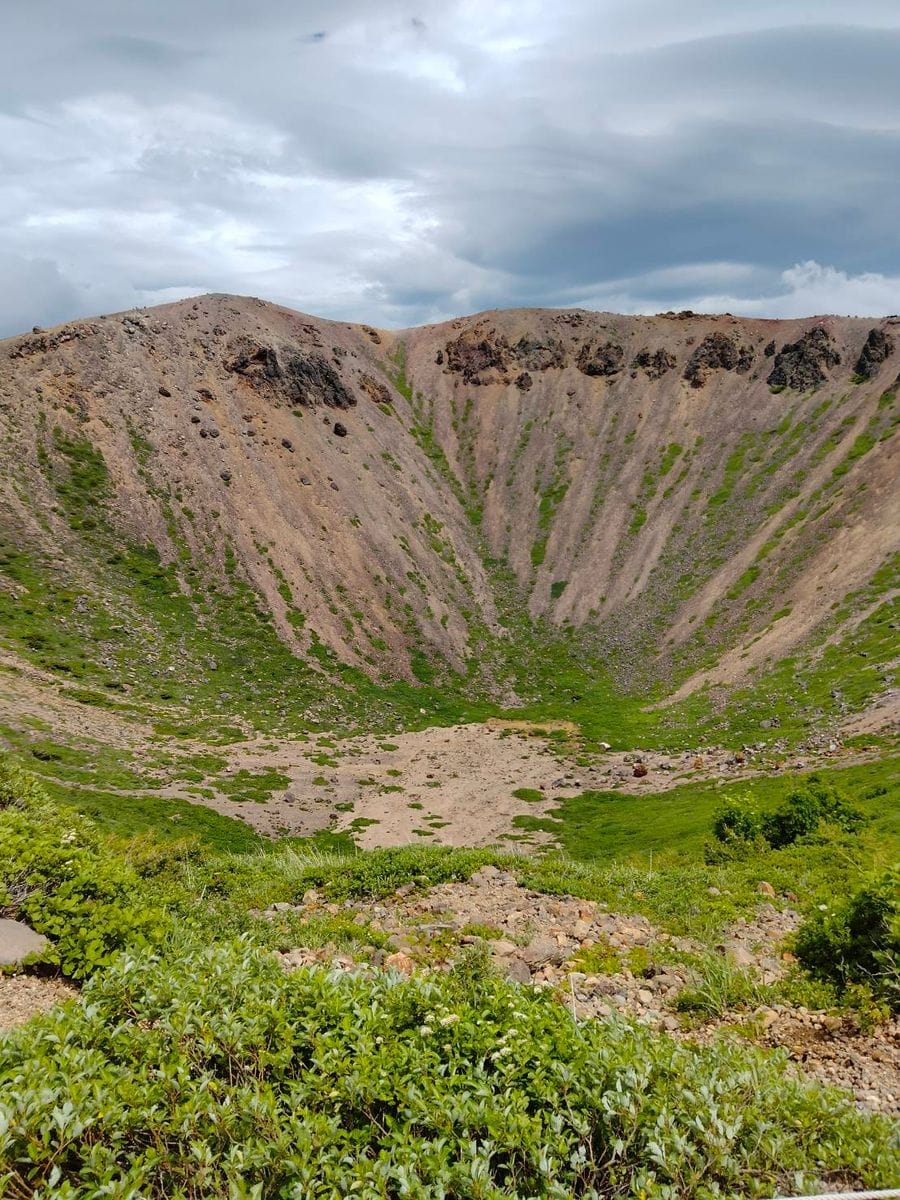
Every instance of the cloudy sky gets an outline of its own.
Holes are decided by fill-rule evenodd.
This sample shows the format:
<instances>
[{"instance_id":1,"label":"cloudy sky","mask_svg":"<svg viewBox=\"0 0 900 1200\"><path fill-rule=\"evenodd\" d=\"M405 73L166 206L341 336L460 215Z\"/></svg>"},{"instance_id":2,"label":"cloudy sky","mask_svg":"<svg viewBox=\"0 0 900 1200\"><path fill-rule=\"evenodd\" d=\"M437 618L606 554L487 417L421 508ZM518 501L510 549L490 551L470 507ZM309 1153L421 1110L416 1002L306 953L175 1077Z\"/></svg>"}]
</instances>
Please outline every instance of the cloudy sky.
<instances>
[{"instance_id":1,"label":"cloudy sky","mask_svg":"<svg viewBox=\"0 0 900 1200\"><path fill-rule=\"evenodd\" d=\"M900 0L434 0L3 0L4 33L0 77L0 336L60 320L217 290L256 295L323 315L403 326L501 305L555 305L651 312L676 307L778 315L900 312Z\"/></svg>"}]
</instances>

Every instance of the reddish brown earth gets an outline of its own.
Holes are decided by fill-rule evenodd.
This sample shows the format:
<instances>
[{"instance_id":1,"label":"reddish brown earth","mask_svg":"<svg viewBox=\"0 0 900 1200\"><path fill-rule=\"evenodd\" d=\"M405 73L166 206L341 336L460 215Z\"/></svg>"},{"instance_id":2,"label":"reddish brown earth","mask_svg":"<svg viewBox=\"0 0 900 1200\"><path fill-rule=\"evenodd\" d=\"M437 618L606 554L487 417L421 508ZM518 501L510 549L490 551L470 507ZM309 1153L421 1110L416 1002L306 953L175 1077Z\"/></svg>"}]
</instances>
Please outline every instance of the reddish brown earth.
<instances>
[{"instance_id":1,"label":"reddish brown earth","mask_svg":"<svg viewBox=\"0 0 900 1200\"><path fill-rule=\"evenodd\" d=\"M82 322L0 343L0 526L19 543L49 547L79 575L78 553L37 455L51 425L89 439L102 454L115 486L114 513L124 537L154 542L167 562L176 555L173 528L210 573L220 572L226 545L235 549L240 571L271 607L283 638L302 651L313 631L343 659L369 671L408 674L411 628L423 645L458 666L466 659L476 625L498 633L497 586L485 571L483 550L510 569L531 615L598 629L605 660L626 681L654 649L663 678L672 655L683 665L714 652L716 664L685 679L683 692L705 679L734 682L767 658L778 659L803 640L844 596L863 586L897 546L896 439L883 440L878 399L897 384L900 319L813 318L783 322L674 314L636 318L581 311L511 310L395 333L321 320L251 299L216 296ZM738 479L755 478L752 492L737 503L707 504L726 482L726 460L743 445ZM876 444L834 480L855 439L876 423ZM768 542L764 569L731 601L728 596ZM393 386L400 348L405 348L409 399ZM288 621L285 584L307 621L300 631ZM664 476L658 473L671 446L681 447ZM698 642L697 632L718 611L717 625ZM474 528L464 509L482 514Z\"/></svg>"}]
</instances>

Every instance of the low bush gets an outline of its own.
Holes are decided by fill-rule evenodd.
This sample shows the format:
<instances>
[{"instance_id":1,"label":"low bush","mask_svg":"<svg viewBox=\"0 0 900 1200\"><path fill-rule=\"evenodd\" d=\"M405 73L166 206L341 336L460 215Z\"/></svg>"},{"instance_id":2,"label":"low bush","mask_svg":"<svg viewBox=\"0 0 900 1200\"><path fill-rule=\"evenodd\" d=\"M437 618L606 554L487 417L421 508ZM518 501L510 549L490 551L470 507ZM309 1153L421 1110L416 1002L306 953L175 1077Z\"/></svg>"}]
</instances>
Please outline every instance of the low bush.
<instances>
[{"instance_id":1,"label":"low bush","mask_svg":"<svg viewBox=\"0 0 900 1200\"><path fill-rule=\"evenodd\" d=\"M796 953L801 963L814 975L846 989L852 985L865 985L895 1011L900 1011L900 866L894 865L874 877L845 901L810 918L800 928L796 936Z\"/></svg>"},{"instance_id":2,"label":"low bush","mask_svg":"<svg viewBox=\"0 0 900 1200\"><path fill-rule=\"evenodd\" d=\"M853 832L865 821L864 815L852 805L838 788L816 775L810 775L805 786L790 793L782 806L763 818L762 834L772 847L778 849L802 839L817 835L824 825L831 825L847 832Z\"/></svg>"},{"instance_id":3,"label":"low bush","mask_svg":"<svg viewBox=\"0 0 900 1200\"><path fill-rule=\"evenodd\" d=\"M493 862L497 856L489 851L435 847L408 846L381 850L373 854L347 856L341 860L338 871L330 860L310 861L298 876L296 884L298 891L311 887L324 887L332 900L363 897L379 898L394 892L399 886L411 883L426 888L442 883L466 879L481 866Z\"/></svg>"},{"instance_id":4,"label":"low bush","mask_svg":"<svg viewBox=\"0 0 900 1200\"><path fill-rule=\"evenodd\" d=\"M705 1017L720 1017L730 1010L738 1010L757 1006L770 1000L772 990L765 987L755 975L732 962L726 957L718 955L707 955L694 964L696 981L682 990L677 997L676 1006L679 1011L699 1014Z\"/></svg>"},{"instance_id":5,"label":"low bush","mask_svg":"<svg viewBox=\"0 0 900 1200\"><path fill-rule=\"evenodd\" d=\"M168 963L149 955L123 956L87 984L82 1001L39 1019L7 1040L0 1052L0 1193L13 1199L72 1200L103 1195L142 1198L331 1200L339 1196L506 1200L511 1197L635 1197L682 1200L815 1189L837 1178L849 1186L889 1186L900 1166L887 1120L861 1113L839 1095L791 1079L782 1061L727 1042L699 1049L620 1022L577 1024L549 994L527 992L469 969L448 977L353 976L313 969L286 976L271 958L242 942L184 951Z\"/></svg>"},{"instance_id":6,"label":"low bush","mask_svg":"<svg viewBox=\"0 0 900 1200\"><path fill-rule=\"evenodd\" d=\"M762 814L747 800L731 799L720 807L713 820L713 833L718 843L727 849L726 855L714 848L706 857L713 861L744 857L766 847L781 849L801 840L820 836L828 825L845 832L854 832L867 820L864 814L853 806L839 789L816 774L811 774L802 786L790 792L780 806L770 813Z\"/></svg>"},{"instance_id":7,"label":"low bush","mask_svg":"<svg viewBox=\"0 0 900 1200\"><path fill-rule=\"evenodd\" d=\"M81 979L107 963L119 949L159 945L170 923L163 910L146 901L137 872L123 859L111 853L106 842L90 821L49 801L38 784L8 760L0 758L0 916L21 918L51 941L42 961L59 965L66 974Z\"/></svg>"}]
</instances>

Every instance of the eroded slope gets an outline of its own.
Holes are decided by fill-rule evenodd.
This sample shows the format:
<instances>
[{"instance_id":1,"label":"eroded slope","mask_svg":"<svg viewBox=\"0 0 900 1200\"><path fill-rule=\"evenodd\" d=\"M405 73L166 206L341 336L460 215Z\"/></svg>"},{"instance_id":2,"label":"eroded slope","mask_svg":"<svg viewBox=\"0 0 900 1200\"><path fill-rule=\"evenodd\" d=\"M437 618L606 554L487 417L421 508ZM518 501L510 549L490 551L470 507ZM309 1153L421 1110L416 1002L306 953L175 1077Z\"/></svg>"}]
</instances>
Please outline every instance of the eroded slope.
<instances>
[{"instance_id":1,"label":"eroded slope","mask_svg":"<svg viewBox=\"0 0 900 1200\"><path fill-rule=\"evenodd\" d=\"M868 660L855 663L848 695L827 688L833 716L889 689L895 643L888 607L896 586L896 426L900 322L823 318L778 323L672 313L652 318L535 310L496 312L396 334L320 320L252 300L211 296L28 334L0 347L2 610L4 644L62 679L78 700L152 712L162 729L188 712L236 727L408 723L478 717L495 702L570 706L574 718L590 724L606 696L689 697L702 682L757 688L794 653L829 670L852 638ZM626 698L615 709L636 739L647 721Z\"/></svg>"}]
</instances>

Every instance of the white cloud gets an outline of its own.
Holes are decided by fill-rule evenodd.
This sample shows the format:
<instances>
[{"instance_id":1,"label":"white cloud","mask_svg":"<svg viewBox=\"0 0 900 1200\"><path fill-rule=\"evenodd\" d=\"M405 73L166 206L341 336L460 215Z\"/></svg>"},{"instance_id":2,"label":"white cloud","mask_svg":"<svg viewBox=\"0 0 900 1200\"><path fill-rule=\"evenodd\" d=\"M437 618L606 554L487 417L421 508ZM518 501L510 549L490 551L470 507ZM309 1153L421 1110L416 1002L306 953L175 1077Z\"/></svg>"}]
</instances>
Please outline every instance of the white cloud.
<instances>
[{"instance_id":1,"label":"white cloud","mask_svg":"<svg viewBox=\"0 0 900 1200\"><path fill-rule=\"evenodd\" d=\"M858 0L850 14L838 0L766 0L738 7L697 0L558 0L417 0L414 13L400 0L264 0L251 9L210 0L136 6L84 0L41 22L37 5L11 8L7 40L11 46L0 113L0 266L5 266L0 334L57 319L208 290L257 294L322 314L401 325L504 304L582 304L636 311L689 307L784 315L828 310L876 313L899 309L900 239L894 201L900 182L900 86L897 0Z\"/></svg>"},{"instance_id":2,"label":"white cloud","mask_svg":"<svg viewBox=\"0 0 900 1200\"><path fill-rule=\"evenodd\" d=\"M809 261L792 266L780 273L779 286L762 295L749 296L738 293L698 294L686 304L699 311L714 312L729 311L739 315L790 318L817 315L866 316L890 315L900 310L900 274L893 276L869 272L853 275L834 267Z\"/></svg>"}]
</instances>

